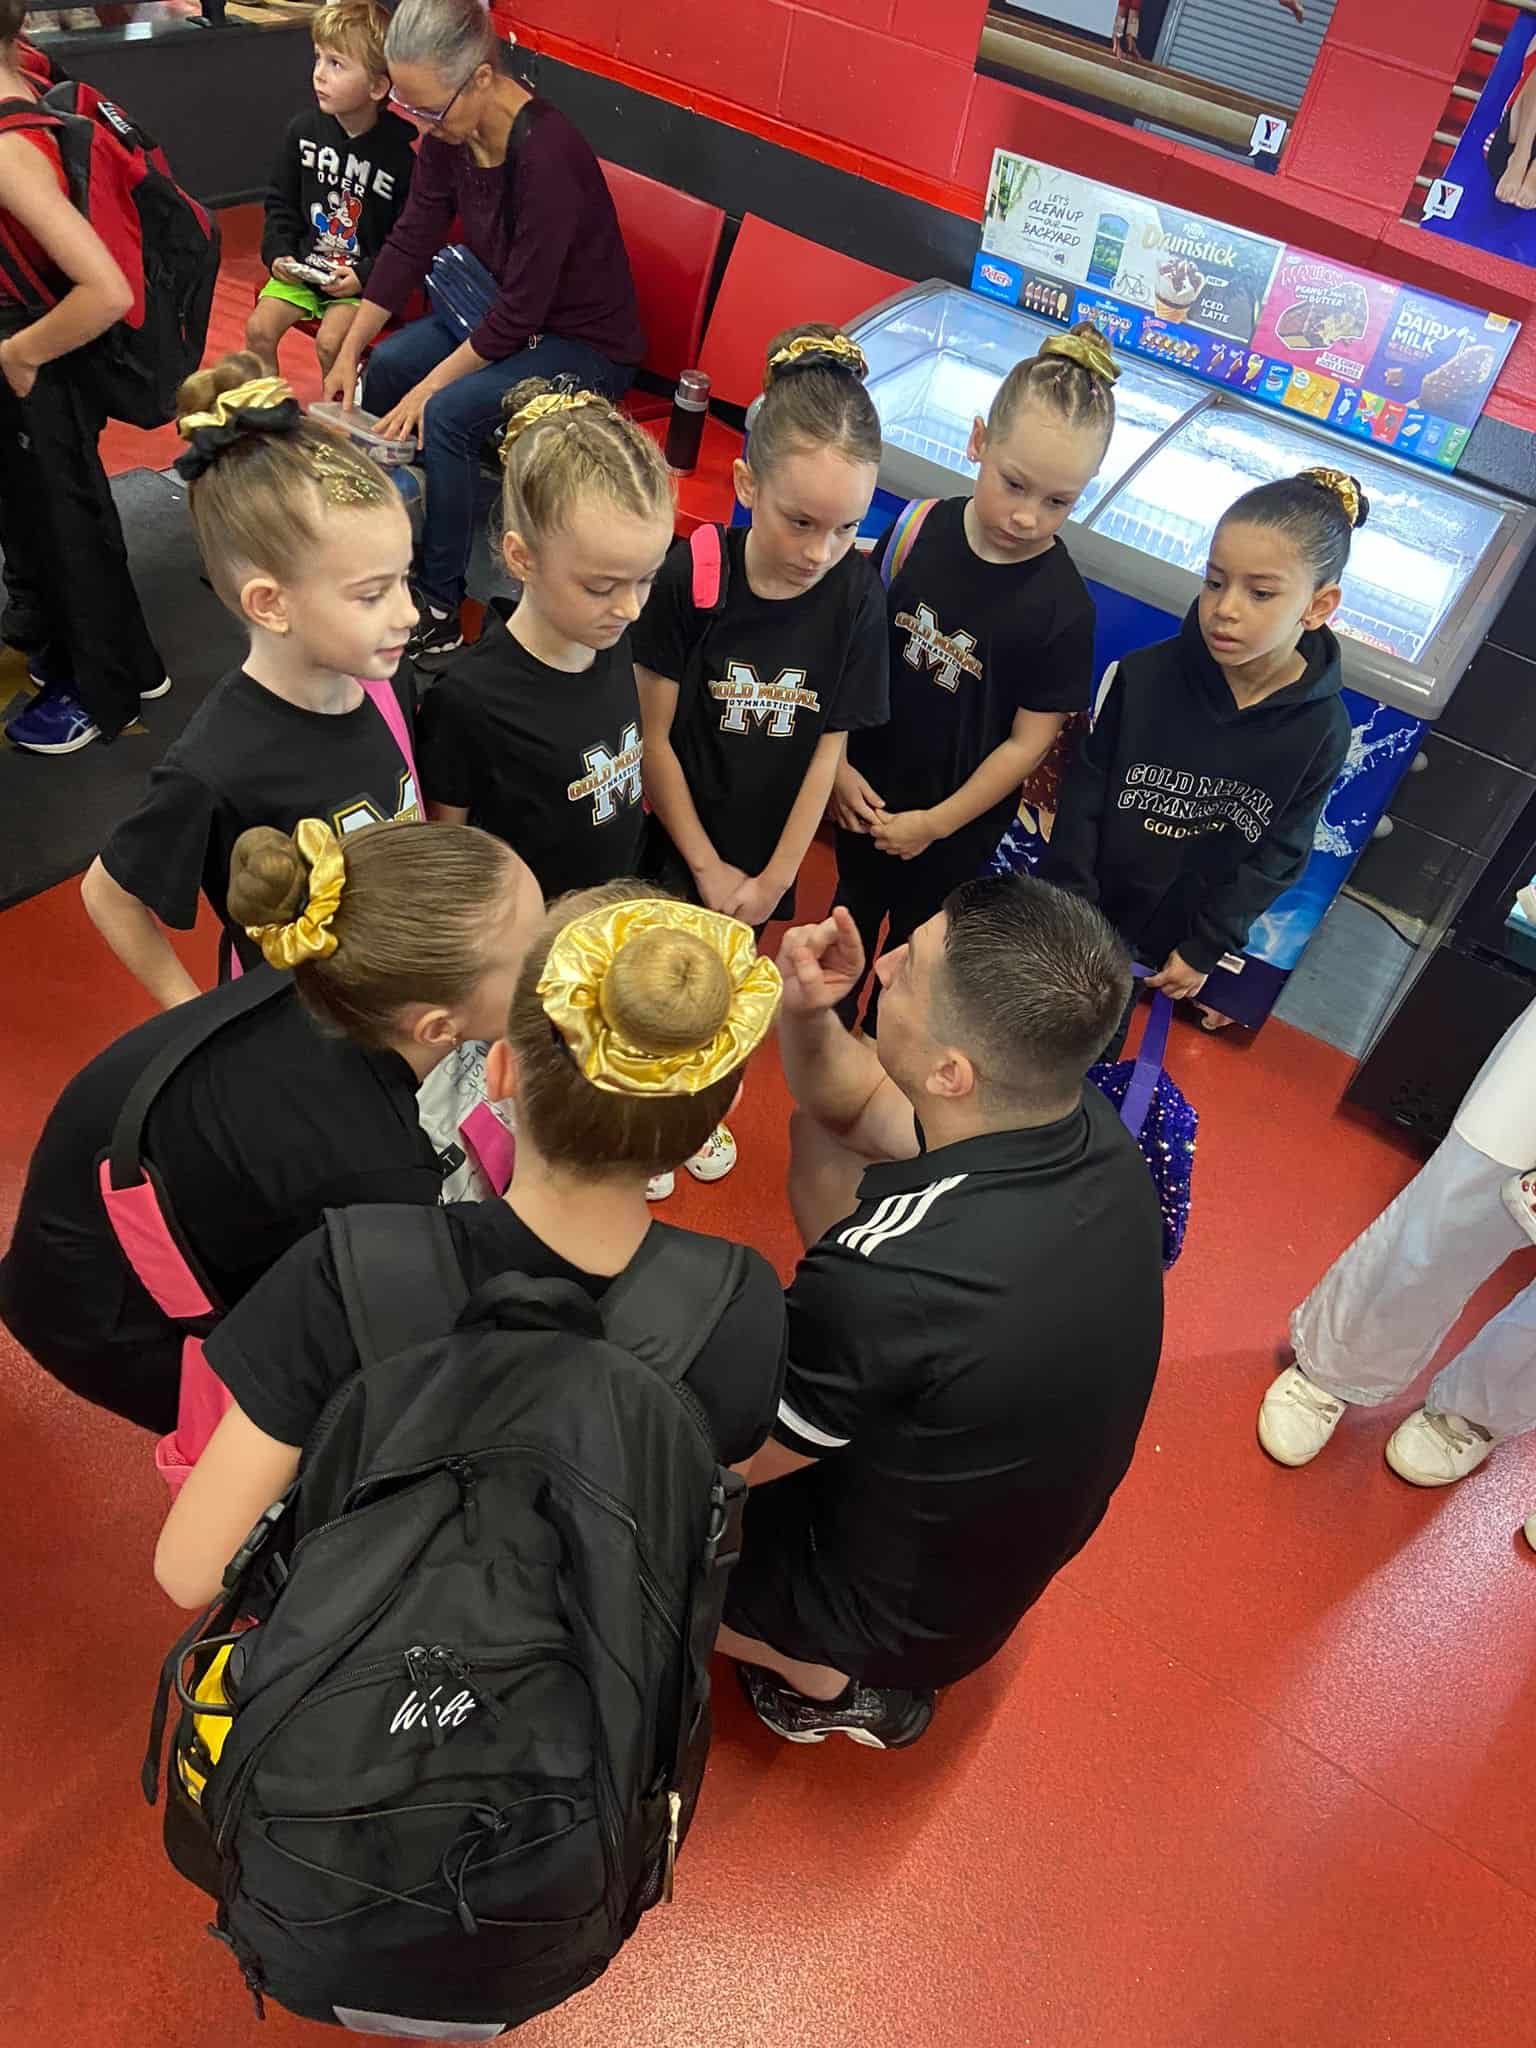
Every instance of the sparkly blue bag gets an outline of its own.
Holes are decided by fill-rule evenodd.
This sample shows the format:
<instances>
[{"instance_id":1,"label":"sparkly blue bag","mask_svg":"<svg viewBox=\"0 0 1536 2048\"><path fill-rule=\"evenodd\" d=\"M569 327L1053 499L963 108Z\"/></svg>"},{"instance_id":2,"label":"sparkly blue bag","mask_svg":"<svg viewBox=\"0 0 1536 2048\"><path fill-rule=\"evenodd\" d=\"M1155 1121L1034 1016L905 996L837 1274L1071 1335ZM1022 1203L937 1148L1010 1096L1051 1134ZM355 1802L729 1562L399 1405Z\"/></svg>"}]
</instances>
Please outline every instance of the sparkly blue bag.
<instances>
[{"instance_id":1,"label":"sparkly blue bag","mask_svg":"<svg viewBox=\"0 0 1536 2048\"><path fill-rule=\"evenodd\" d=\"M1136 1059L1096 1064L1087 1076L1120 1111L1122 1122L1137 1142L1156 1185L1162 1217L1164 1269L1172 1268L1183 1247L1190 1209L1193 1162L1199 1115L1163 1067L1173 1011L1172 999L1160 991L1156 993Z\"/></svg>"}]
</instances>

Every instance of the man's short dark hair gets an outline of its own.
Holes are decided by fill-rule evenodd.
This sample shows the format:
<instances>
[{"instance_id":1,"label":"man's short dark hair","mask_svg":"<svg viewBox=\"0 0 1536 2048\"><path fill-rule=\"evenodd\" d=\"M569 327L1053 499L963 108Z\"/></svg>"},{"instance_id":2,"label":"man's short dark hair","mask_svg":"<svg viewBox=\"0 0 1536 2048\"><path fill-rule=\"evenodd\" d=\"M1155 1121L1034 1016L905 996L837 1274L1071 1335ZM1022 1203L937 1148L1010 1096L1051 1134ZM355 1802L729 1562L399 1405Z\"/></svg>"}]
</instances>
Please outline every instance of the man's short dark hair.
<instances>
[{"instance_id":1,"label":"man's short dark hair","mask_svg":"<svg viewBox=\"0 0 1536 2048\"><path fill-rule=\"evenodd\" d=\"M1029 876L987 876L961 885L945 900L945 959L935 987L936 1027L974 1060L982 1089L998 1102L1033 1110L1069 1099L1116 1030L1131 995L1131 962L1126 948L1100 910L1068 892Z\"/></svg>"}]
</instances>

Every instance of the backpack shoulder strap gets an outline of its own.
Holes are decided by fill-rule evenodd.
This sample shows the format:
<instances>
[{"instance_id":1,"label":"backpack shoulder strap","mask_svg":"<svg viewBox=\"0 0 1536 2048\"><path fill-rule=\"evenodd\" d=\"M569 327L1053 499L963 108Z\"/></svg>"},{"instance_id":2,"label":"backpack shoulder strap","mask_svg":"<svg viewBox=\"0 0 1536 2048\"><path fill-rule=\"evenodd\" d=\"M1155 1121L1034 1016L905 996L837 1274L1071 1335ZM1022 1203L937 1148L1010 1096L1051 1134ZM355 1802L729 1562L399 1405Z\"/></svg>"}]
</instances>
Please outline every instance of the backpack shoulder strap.
<instances>
[{"instance_id":1,"label":"backpack shoulder strap","mask_svg":"<svg viewBox=\"0 0 1536 2048\"><path fill-rule=\"evenodd\" d=\"M691 594L695 610L701 612L717 612L723 604L727 581L727 567L720 527L711 521L695 528L689 537L692 574Z\"/></svg>"},{"instance_id":2,"label":"backpack shoulder strap","mask_svg":"<svg viewBox=\"0 0 1536 2048\"><path fill-rule=\"evenodd\" d=\"M718 1325L746 1274L748 1254L742 1246L724 1240L655 1223L628 1269L610 1286L599 1307L606 1339L640 1359L672 1386L681 1382Z\"/></svg>"},{"instance_id":3,"label":"backpack shoulder strap","mask_svg":"<svg viewBox=\"0 0 1536 2048\"><path fill-rule=\"evenodd\" d=\"M145 1123L161 1091L182 1066L226 1027L292 988L291 976L268 967L262 967L212 992L190 1007L196 1012L185 1030L177 1034L144 1069L125 1100L114 1125L107 1161L111 1187L119 1190L136 1184L142 1176L142 1144Z\"/></svg>"},{"instance_id":4,"label":"backpack shoulder strap","mask_svg":"<svg viewBox=\"0 0 1536 2048\"><path fill-rule=\"evenodd\" d=\"M43 101L17 97L0 101L0 133L10 133L33 129L59 128L63 126L63 117Z\"/></svg>"},{"instance_id":5,"label":"backpack shoulder strap","mask_svg":"<svg viewBox=\"0 0 1536 2048\"><path fill-rule=\"evenodd\" d=\"M452 1330L469 1294L443 1209L385 1204L364 1204L325 1211L325 1228L352 1338L363 1368Z\"/></svg>"},{"instance_id":6,"label":"backpack shoulder strap","mask_svg":"<svg viewBox=\"0 0 1536 2048\"><path fill-rule=\"evenodd\" d=\"M881 584L888 590L909 557L928 515L939 501L931 499L908 501L899 513L887 539L880 563Z\"/></svg>"},{"instance_id":7,"label":"backpack shoulder strap","mask_svg":"<svg viewBox=\"0 0 1536 2048\"><path fill-rule=\"evenodd\" d=\"M410 730L392 680L359 679L360 685L369 701L387 726L419 795L420 789Z\"/></svg>"}]
</instances>

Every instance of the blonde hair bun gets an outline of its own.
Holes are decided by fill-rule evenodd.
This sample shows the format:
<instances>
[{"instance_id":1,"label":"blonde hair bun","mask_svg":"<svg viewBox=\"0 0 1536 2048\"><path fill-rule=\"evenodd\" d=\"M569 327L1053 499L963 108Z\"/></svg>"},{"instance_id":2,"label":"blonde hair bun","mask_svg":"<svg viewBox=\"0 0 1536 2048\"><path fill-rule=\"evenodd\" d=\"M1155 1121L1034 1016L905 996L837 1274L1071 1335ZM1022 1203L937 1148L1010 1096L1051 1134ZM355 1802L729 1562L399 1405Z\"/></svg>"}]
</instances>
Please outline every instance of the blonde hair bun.
<instances>
[{"instance_id":1,"label":"blonde hair bun","mask_svg":"<svg viewBox=\"0 0 1536 2048\"><path fill-rule=\"evenodd\" d=\"M294 837L269 826L249 828L239 835L232 850L227 905L230 918L243 927L284 924L298 916L308 898L309 867Z\"/></svg>"},{"instance_id":2,"label":"blonde hair bun","mask_svg":"<svg viewBox=\"0 0 1536 2048\"><path fill-rule=\"evenodd\" d=\"M177 391L176 408L178 420L213 409L220 394L242 385L268 376L267 367L258 356L248 351L236 351L191 373L182 383Z\"/></svg>"},{"instance_id":3,"label":"blonde hair bun","mask_svg":"<svg viewBox=\"0 0 1536 2048\"><path fill-rule=\"evenodd\" d=\"M602 982L600 996L602 1015L612 1031L636 1052L659 1055L696 1049L709 1043L722 1028L730 1012L732 989L729 973L718 952L692 932L655 928L640 932L620 946Z\"/></svg>"}]
</instances>

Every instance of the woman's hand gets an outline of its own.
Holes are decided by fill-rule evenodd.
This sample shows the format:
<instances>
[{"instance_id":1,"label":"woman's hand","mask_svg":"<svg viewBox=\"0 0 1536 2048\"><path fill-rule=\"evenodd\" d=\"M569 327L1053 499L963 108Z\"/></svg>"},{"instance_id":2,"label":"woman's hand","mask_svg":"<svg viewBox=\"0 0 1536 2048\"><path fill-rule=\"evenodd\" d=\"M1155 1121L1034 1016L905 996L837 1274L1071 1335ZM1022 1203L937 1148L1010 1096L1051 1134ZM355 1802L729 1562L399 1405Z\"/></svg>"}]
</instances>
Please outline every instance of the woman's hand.
<instances>
[{"instance_id":1,"label":"woman's hand","mask_svg":"<svg viewBox=\"0 0 1536 2048\"><path fill-rule=\"evenodd\" d=\"M386 438L413 438L419 442L424 438L424 416L427 405L442 387L429 376L407 393L389 414L380 421L377 431Z\"/></svg>"},{"instance_id":2,"label":"woman's hand","mask_svg":"<svg viewBox=\"0 0 1536 2048\"><path fill-rule=\"evenodd\" d=\"M1147 977L1146 984L1149 988L1165 993L1176 1000L1194 998L1204 986L1208 978L1207 973L1195 971L1175 949L1170 953L1161 970L1156 974Z\"/></svg>"},{"instance_id":3,"label":"woman's hand","mask_svg":"<svg viewBox=\"0 0 1536 2048\"><path fill-rule=\"evenodd\" d=\"M867 835L883 811L883 800L859 771L844 759L840 762L834 781L829 811L835 825L850 832Z\"/></svg>"},{"instance_id":4,"label":"woman's hand","mask_svg":"<svg viewBox=\"0 0 1536 2048\"><path fill-rule=\"evenodd\" d=\"M0 342L0 372L14 395L23 399L29 395L37 379L38 371L36 366L22 361L17 352L18 336L12 335Z\"/></svg>"},{"instance_id":5,"label":"woman's hand","mask_svg":"<svg viewBox=\"0 0 1536 2048\"><path fill-rule=\"evenodd\" d=\"M785 892L778 881L765 872L754 877L743 877L742 883L723 907L725 913L755 928L768 921Z\"/></svg>"},{"instance_id":6,"label":"woman's hand","mask_svg":"<svg viewBox=\"0 0 1536 2048\"><path fill-rule=\"evenodd\" d=\"M882 812L871 830L874 843L883 851L902 860L911 860L927 850L940 835L934 828L931 813L923 809L892 814Z\"/></svg>"},{"instance_id":7,"label":"woman's hand","mask_svg":"<svg viewBox=\"0 0 1536 2048\"><path fill-rule=\"evenodd\" d=\"M730 906L750 878L740 868L718 859L693 871L693 879L705 907L723 914L731 914Z\"/></svg>"}]
</instances>

